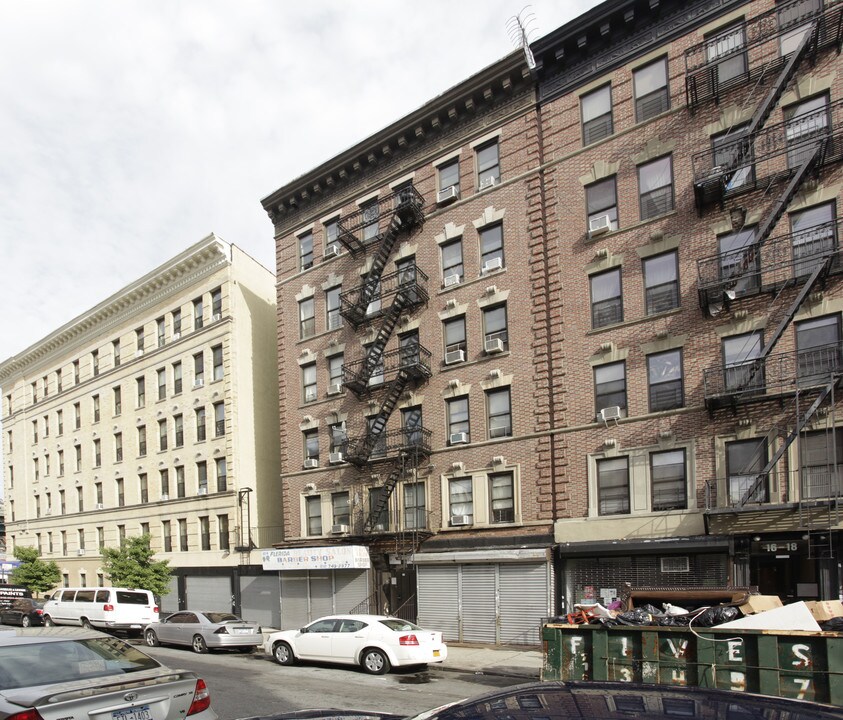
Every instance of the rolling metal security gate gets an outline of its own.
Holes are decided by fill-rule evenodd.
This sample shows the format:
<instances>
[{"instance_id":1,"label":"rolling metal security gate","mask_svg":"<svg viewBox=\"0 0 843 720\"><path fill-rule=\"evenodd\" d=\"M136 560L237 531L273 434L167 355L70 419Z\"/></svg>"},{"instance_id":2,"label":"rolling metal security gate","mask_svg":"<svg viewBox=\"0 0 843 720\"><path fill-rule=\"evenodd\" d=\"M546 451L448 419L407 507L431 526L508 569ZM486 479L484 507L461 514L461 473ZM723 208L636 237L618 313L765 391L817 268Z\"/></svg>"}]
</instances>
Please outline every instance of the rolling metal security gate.
<instances>
[{"instance_id":1,"label":"rolling metal security gate","mask_svg":"<svg viewBox=\"0 0 843 720\"><path fill-rule=\"evenodd\" d=\"M179 610L179 602L178 577L171 577L169 581L170 592L160 598L160 611L161 615L171 613Z\"/></svg>"},{"instance_id":2,"label":"rolling metal security gate","mask_svg":"<svg viewBox=\"0 0 843 720\"><path fill-rule=\"evenodd\" d=\"M280 582L281 610L280 625L281 629L290 629L299 628L320 617L337 613L346 613L368 597L369 593L368 570L340 570L338 571L284 571L280 573Z\"/></svg>"},{"instance_id":3,"label":"rolling metal security gate","mask_svg":"<svg viewBox=\"0 0 843 720\"><path fill-rule=\"evenodd\" d=\"M472 643L537 645L540 641L540 628L544 619L553 614L553 575L549 563L503 563L418 566L418 616L420 625L442 631L446 641Z\"/></svg>"},{"instance_id":4,"label":"rolling metal security gate","mask_svg":"<svg viewBox=\"0 0 843 720\"><path fill-rule=\"evenodd\" d=\"M232 612L232 598L233 594L230 576L220 577L193 577L189 576L185 578L186 582L187 607L192 609L225 612Z\"/></svg>"},{"instance_id":5,"label":"rolling metal security gate","mask_svg":"<svg viewBox=\"0 0 843 720\"><path fill-rule=\"evenodd\" d=\"M262 625L274 628L280 627L280 585L278 575L265 575L263 576L240 576L241 605L241 616L245 619L256 621Z\"/></svg>"}]
</instances>

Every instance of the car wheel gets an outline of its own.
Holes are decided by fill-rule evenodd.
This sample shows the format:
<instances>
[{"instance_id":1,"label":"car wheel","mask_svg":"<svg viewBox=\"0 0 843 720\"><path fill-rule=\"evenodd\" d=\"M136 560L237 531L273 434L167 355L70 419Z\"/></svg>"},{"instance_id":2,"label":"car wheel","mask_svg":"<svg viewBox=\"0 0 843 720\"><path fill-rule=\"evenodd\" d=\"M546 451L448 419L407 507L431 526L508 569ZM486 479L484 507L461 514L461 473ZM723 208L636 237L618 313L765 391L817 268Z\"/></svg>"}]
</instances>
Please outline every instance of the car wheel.
<instances>
[{"instance_id":1,"label":"car wheel","mask_svg":"<svg viewBox=\"0 0 843 720\"><path fill-rule=\"evenodd\" d=\"M375 648L368 648L363 651L361 658L361 664L364 670L368 673L376 675L380 675L389 672L391 666L389 660L382 651Z\"/></svg>"},{"instance_id":2,"label":"car wheel","mask_svg":"<svg viewBox=\"0 0 843 720\"><path fill-rule=\"evenodd\" d=\"M280 665L292 665L295 661L295 657L291 648L286 642L277 642L273 648L273 657Z\"/></svg>"},{"instance_id":3,"label":"car wheel","mask_svg":"<svg viewBox=\"0 0 843 720\"><path fill-rule=\"evenodd\" d=\"M87 618L82 618L81 620L81 624L83 628L90 630L94 629L93 628L92 624L90 622Z\"/></svg>"},{"instance_id":4,"label":"car wheel","mask_svg":"<svg viewBox=\"0 0 843 720\"><path fill-rule=\"evenodd\" d=\"M160 645L160 643L156 634L153 630L150 629L145 632L145 641L148 646L152 647L156 647Z\"/></svg>"},{"instance_id":5,"label":"car wheel","mask_svg":"<svg viewBox=\"0 0 843 720\"><path fill-rule=\"evenodd\" d=\"M203 638L199 635L194 635L192 641L192 648L194 652L199 653L207 653L208 649L207 645Z\"/></svg>"},{"instance_id":6,"label":"car wheel","mask_svg":"<svg viewBox=\"0 0 843 720\"><path fill-rule=\"evenodd\" d=\"M23 615L21 619L21 626L25 628L27 628L31 626L31 620L28 615Z\"/></svg>"},{"instance_id":7,"label":"car wheel","mask_svg":"<svg viewBox=\"0 0 843 720\"><path fill-rule=\"evenodd\" d=\"M56 625L52 618L48 615L44 616L44 625L47 627L55 627Z\"/></svg>"}]
</instances>

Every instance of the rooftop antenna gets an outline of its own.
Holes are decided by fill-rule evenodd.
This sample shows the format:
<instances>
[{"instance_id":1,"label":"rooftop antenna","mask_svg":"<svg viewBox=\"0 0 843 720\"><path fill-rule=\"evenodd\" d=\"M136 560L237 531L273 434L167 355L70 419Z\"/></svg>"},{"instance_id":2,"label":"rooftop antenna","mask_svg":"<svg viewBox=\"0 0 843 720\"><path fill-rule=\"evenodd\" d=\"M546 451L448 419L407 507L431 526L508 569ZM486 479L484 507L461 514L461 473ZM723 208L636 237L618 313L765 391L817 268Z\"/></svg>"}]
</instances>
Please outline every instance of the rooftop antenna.
<instances>
[{"instance_id":1,"label":"rooftop antenna","mask_svg":"<svg viewBox=\"0 0 843 720\"><path fill-rule=\"evenodd\" d=\"M537 31L533 25L537 22L535 14L530 10L531 6L527 5L517 15L512 17L507 21L506 26L510 39L515 47L521 47L523 50L528 67L532 70L536 67L535 60L530 47L531 34Z\"/></svg>"}]
</instances>

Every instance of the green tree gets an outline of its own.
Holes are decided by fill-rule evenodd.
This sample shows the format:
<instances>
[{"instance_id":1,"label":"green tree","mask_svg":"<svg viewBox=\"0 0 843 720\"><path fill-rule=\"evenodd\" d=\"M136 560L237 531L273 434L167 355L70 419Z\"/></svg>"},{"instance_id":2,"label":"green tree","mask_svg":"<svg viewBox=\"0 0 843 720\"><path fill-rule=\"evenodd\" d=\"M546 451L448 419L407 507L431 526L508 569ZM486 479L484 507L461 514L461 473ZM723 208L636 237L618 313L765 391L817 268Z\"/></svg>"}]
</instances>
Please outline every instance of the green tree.
<instances>
[{"instance_id":1,"label":"green tree","mask_svg":"<svg viewBox=\"0 0 843 720\"><path fill-rule=\"evenodd\" d=\"M60 584L61 574L58 566L55 561L46 562L40 559L40 553L35 547L27 546L17 546L14 550L14 557L20 561L20 565L10 573L10 580L12 584L22 585L30 590L35 595L45 592Z\"/></svg>"},{"instance_id":2,"label":"green tree","mask_svg":"<svg viewBox=\"0 0 843 720\"><path fill-rule=\"evenodd\" d=\"M152 591L158 598L170 592L169 582L171 573L168 560L158 561L154 560L154 553L150 547L150 536L147 534L139 536L126 538L120 548L103 548L102 553L104 573L114 586L145 589Z\"/></svg>"}]
</instances>

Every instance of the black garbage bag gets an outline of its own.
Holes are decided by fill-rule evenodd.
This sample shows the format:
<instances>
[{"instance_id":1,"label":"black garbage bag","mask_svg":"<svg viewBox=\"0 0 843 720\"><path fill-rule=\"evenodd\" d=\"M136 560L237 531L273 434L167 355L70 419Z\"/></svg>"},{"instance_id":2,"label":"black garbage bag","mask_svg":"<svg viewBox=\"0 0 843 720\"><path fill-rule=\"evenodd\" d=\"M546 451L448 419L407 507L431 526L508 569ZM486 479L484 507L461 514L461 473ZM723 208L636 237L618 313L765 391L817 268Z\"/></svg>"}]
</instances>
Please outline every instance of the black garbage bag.
<instances>
[{"instance_id":1,"label":"black garbage bag","mask_svg":"<svg viewBox=\"0 0 843 720\"><path fill-rule=\"evenodd\" d=\"M819 623L822 630L827 631L843 631L843 617L834 617L826 621Z\"/></svg>"},{"instance_id":2,"label":"black garbage bag","mask_svg":"<svg viewBox=\"0 0 843 720\"><path fill-rule=\"evenodd\" d=\"M645 612L654 617L658 617L665 614L663 610L659 609L654 606L650 604L645 604L639 607L639 609Z\"/></svg>"},{"instance_id":3,"label":"black garbage bag","mask_svg":"<svg viewBox=\"0 0 843 720\"><path fill-rule=\"evenodd\" d=\"M632 626L646 626L652 624L652 615L644 610L643 608L635 608L631 610L617 615L615 619L620 624Z\"/></svg>"},{"instance_id":4,"label":"black garbage bag","mask_svg":"<svg viewBox=\"0 0 843 720\"><path fill-rule=\"evenodd\" d=\"M740 611L737 607L728 605L722 605L720 606L714 606L710 607L697 616L693 623L695 626L712 627L737 619L741 615Z\"/></svg>"},{"instance_id":5,"label":"black garbage bag","mask_svg":"<svg viewBox=\"0 0 843 720\"><path fill-rule=\"evenodd\" d=\"M599 617L591 617L589 623L589 624L598 625L605 627L615 627L620 624L615 618Z\"/></svg>"},{"instance_id":6,"label":"black garbage bag","mask_svg":"<svg viewBox=\"0 0 843 720\"><path fill-rule=\"evenodd\" d=\"M683 615L667 615L659 616L654 618L655 624L659 626L680 627L687 627L690 620L693 616L692 614L685 614Z\"/></svg>"}]
</instances>

